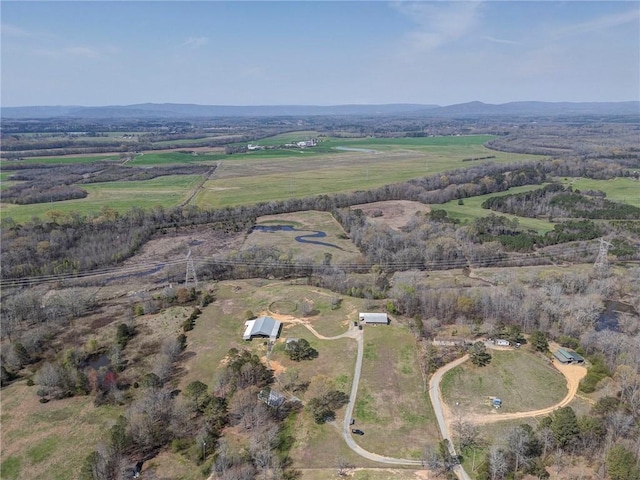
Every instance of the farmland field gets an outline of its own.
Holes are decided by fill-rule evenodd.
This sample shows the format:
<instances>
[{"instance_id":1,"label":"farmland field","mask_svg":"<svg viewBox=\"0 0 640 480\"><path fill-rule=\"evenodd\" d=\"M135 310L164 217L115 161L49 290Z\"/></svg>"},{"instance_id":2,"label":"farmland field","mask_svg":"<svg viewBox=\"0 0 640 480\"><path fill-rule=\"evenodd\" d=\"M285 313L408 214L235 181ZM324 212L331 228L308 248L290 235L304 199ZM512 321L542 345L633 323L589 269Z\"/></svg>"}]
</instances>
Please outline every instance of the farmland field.
<instances>
[{"instance_id":1,"label":"farmland field","mask_svg":"<svg viewBox=\"0 0 640 480\"><path fill-rule=\"evenodd\" d=\"M84 184L80 186L90 194L83 199L26 205L2 204L2 216L12 218L19 223L30 219L34 216L45 217L47 212L53 210L64 214L75 212L82 214L98 213L105 206L120 212L125 212L133 207L150 208L157 206L169 207L177 205L183 201L201 177L197 175L183 175L179 176L165 176L143 181L97 183L93 184Z\"/></svg>"},{"instance_id":2,"label":"farmland field","mask_svg":"<svg viewBox=\"0 0 640 480\"><path fill-rule=\"evenodd\" d=\"M398 139L329 139L319 144L319 149L285 150L288 156L272 156L274 151L266 150L227 157L213 179L209 180L196 198L197 205L205 207L219 207L357 190L364 190L457 168L476 165L478 162L462 161L469 158L494 157L479 162L503 162L530 160L538 157L531 155L519 155L489 150L481 144L492 137L487 136L467 137L406 138ZM373 152L347 152L335 150L336 146L356 147Z\"/></svg>"},{"instance_id":3,"label":"farmland field","mask_svg":"<svg viewBox=\"0 0 640 480\"><path fill-rule=\"evenodd\" d=\"M515 187L506 191L471 197L463 199L463 205L458 205L458 200L454 200L438 205L432 205L431 209L442 209L446 210L450 217L466 222L473 222L475 219L485 217L493 213L497 215L504 216L512 220L517 219L521 227L527 228L536 231L540 234L553 230L553 224L547 220L523 217L494 211L482 208L481 204L489 198L511 194L522 193L540 188L540 185L526 185L528 186Z\"/></svg>"},{"instance_id":4,"label":"farmland field","mask_svg":"<svg viewBox=\"0 0 640 480\"><path fill-rule=\"evenodd\" d=\"M618 202L626 203L640 208L640 181L629 178L617 178L606 180L597 180L586 178L557 178L556 180L561 182L566 186L572 186L574 190L577 189L582 191L589 190L599 190L605 192L608 199Z\"/></svg>"},{"instance_id":5,"label":"farmland field","mask_svg":"<svg viewBox=\"0 0 640 480\"><path fill-rule=\"evenodd\" d=\"M192 154L178 151L166 152L152 152L135 156L126 165L145 167L199 163L210 164L222 161L214 176L206 183L193 200L196 205L205 208L213 208L372 188L457 168L475 165L480 162L502 162L528 160L541 157L532 155L522 155L493 151L484 147L483 143L494 137L480 136L404 138L323 138L317 148L261 150L240 154L227 155L221 152ZM104 204L121 212L133 205L145 208L161 205L167 207L179 205L188 193L185 183L195 182L194 177L181 177L175 176L143 182L129 182L131 187L106 183L82 186L89 191L89 198L56 202L51 205L2 205L3 215L12 217L15 221L23 221L55 209L64 213L75 211L84 214L97 212ZM119 154L111 155L43 157L24 160L29 163L63 164L92 162L99 160L119 160ZM260 145L276 145L312 137L317 132L296 132L260 140ZM358 148L371 151L339 151L336 147ZM483 158L492 158L473 161L462 161Z\"/></svg>"}]
</instances>

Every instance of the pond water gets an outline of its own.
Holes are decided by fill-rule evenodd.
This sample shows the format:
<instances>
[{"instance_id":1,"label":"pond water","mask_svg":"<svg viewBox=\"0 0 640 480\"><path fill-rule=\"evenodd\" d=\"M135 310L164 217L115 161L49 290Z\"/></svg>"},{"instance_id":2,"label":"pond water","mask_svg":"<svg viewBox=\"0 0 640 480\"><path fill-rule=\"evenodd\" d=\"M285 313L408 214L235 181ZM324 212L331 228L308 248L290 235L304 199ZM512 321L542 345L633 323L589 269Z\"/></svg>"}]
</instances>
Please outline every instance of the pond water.
<instances>
[{"instance_id":1,"label":"pond water","mask_svg":"<svg viewBox=\"0 0 640 480\"><path fill-rule=\"evenodd\" d=\"M107 367L111 364L107 355L108 354L100 354L89 358L86 364L86 366L92 369L97 371L102 367Z\"/></svg>"},{"instance_id":2,"label":"pond water","mask_svg":"<svg viewBox=\"0 0 640 480\"><path fill-rule=\"evenodd\" d=\"M605 301L605 310L598 319L595 326L596 331L608 330L619 331L619 326L618 321L619 313L629 313L637 315L637 313L632 305L631 305L616 301Z\"/></svg>"},{"instance_id":3,"label":"pond water","mask_svg":"<svg viewBox=\"0 0 640 480\"><path fill-rule=\"evenodd\" d=\"M295 236L295 241L299 243L305 243L318 245L341 249L341 247L327 242L323 242L315 240L309 240L311 239L327 237L325 231L318 231L297 229L290 225L256 225L251 229L254 230L268 232L283 231L306 232L312 232L302 235Z\"/></svg>"}]
</instances>

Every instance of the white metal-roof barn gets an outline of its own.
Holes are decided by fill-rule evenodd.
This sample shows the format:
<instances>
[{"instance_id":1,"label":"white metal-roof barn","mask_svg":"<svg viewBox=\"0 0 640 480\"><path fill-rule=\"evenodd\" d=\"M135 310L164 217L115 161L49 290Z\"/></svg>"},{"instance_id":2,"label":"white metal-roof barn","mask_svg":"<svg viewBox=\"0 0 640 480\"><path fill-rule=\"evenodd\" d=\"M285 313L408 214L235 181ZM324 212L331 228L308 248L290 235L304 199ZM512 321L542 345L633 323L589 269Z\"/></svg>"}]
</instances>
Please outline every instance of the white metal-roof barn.
<instances>
[{"instance_id":1,"label":"white metal-roof barn","mask_svg":"<svg viewBox=\"0 0 640 480\"><path fill-rule=\"evenodd\" d=\"M249 340L254 337L268 337L272 340L275 340L279 334L282 323L268 316L264 316L259 318L245 322L246 329L243 335L243 340Z\"/></svg>"},{"instance_id":2,"label":"white metal-roof barn","mask_svg":"<svg viewBox=\"0 0 640 480\"><path fill-rule=\"evenodd\" d=\"M388 325L389 323L389 319L386 313L359 313L359 318L360 322L363 322L367 324Z\"/></svg>"}]
</instances>

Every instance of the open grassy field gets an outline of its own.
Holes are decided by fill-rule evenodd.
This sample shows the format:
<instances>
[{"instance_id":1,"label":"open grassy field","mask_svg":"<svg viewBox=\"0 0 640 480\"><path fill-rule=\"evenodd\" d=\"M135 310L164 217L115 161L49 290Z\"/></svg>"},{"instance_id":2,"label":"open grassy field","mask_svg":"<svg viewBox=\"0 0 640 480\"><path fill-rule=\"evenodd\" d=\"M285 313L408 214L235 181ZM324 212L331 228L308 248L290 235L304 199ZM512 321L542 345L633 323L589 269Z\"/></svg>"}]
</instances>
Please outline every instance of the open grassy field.
<instances>
[{"instance_id":1,"label":"open grassy field","mask_svg":"<svg viewBox=\"0 0 640 480\"><path fill-rule=\"evenodd\" d=\"M196 163L204 163L215 162L226 157L224 154L202 154L194 155L190 153L178 152L171 152L155 153L151 152L138 155L129 162L128 165L135 166L157 166L183 164Z\"/></svg>"},{"instance_id":2,"label":"open grassy field","mask_svg":"<svg viewBox=\"0 0 640 480\"><path fill-rule=\"evenodd\" d=\"M81 185L90 194L84 199L26 205L2 204L2 217L11 217L19 223L30 219L34 216L45 217L47 211L54 210L66 214L74 211L83 214L97 213L102 207L107 206L119 212L127 211L133 207L150 208L157 206L169 207L177 205L184 200L201 177L197 175L176 175L159 177L146 181L114 182L100 183Z\"/></svg>"},{"instance_id":3,"label":"open grassy field","mask_svg":"<svg viewBox=\"0 0 640 480\"><path fill-rule=\"evenodd\" d=\"M418 458L427 444L435 444L439 438L434 414L427 394L422 391L423 384L416 356L415 339L408 328L393 322L387 326L365 326L364 337L365 347L361 378L354 413L357 426L365 431L365 435L357 439L358 443L367 450L384 455L403 458Z\"/></svg>"},{"instance_id":4,"label":"open grassy field","mask_svg":"<svg viewBox=\"0 0 640 480\"><path fill-rule=\"evenodd\" d=\"M502 413L529 411L548 407L562 400L567 393L565 377L552 367L547 359L530 352L525 347L517 350L491 350L492 360L488 366L479 367L467 362L444 375L441 387L443 398L447 404L452 405L459 401L457 409L461 412L484 414L493 412L490 397L497 397L503 400Z\"/></svg>"},{"instance_id":5,"label":"open grassy field","mask_svg":"<svg viewBox=\"0 0 640 480\"><path fill-rule=\"evenodd\" d=\"M512 219L517 219L521 226L536 231L541 234L553 230L553 224L546 220L524 217L498 212L492 212L492 210L482 208L481 204L490 197L493 197L525 192L540 188L540 185L526 185L528 186L515 187L503 192L488 194L463 199L464 205L458 205L458 200L454 200L438 205L432 205L431 209L442 209L446 210L450 217L466 222L473 222L475 219L487 216L492 213Z\"/></svg>"},{"instance_id":6,"label":"open grassy field","mask_svg":"<svg viewBox=\"0 0 640 480\"><path fill-rule=\"evenodd\" d=\"M492 137L484 136L461 137L407 138L395 139L325 139L317 147L300 150L284 150L281 156L277 150L266 150L228 156L214 178L207 182L196 198L196 203L201 206L220 206L235 205L371 188L415 178L456 168L474 165L478 162L468 162L463 159L491 156L496 157L479 162L497 162L518 161L536 158L535 156L511 154L489 150L481 145ZM354 152L334 150L339 146L372 150L363 152Z\"/></svg>"},{"instance_id":7,"label":"open grassy field","mask_svg":"<svg viewBox=\"0 0 640 480\"><path fill-rule=\"evenodd\" d=\"M41 404L35 391L36 386L28 387L24 380L3 388L2 393L2 445L0 461L0 479L64 480L74 477L80 469L86 457L95 447L96 439L100 438L111 426L120 413L120 408L105 406L97 408L93 406L93 397L87 396L77 397Z\"/></svg>"},{"instance_id":8,"label":"open grassy field","mask_svg":"<svg viewBox=\"0 0 640 480\"><path fill-rule=\"evenodd\" d=\"M599 190L605 192L608 199L618 202L626 203L640 208L640 181L630 178L617 178L606 180L598 180L583 178L564 177L555 179L567 186L571 186L575 189L583 191L588 190Z\"/></svg>"},{"instance_id":9,"label":"open grassy field","mask_svg":"<svg viewBox=\"0 0 640 480\"><path fill-rule=\"evenodd\" d=\"M323 138L318 147L302 149L259 150L243 154L203 153L196 155L178 152L154 152L136 156L127 164L133 166L148 166L198 163L211 164L223 160L214 177L207 181L193 201L197 206L211 208L365 189L408 180L460 167L472 166L480 162L502 162L526 160L540 157L492 151L482 145L492 136L479 136L404 138L390 139L366 138ZM175 176L143 182L130 182L131 188L105 183L85 186L91 195L86 199L55 202L53 209L63 212L77 211L82 214L97 212L104 204L121 211L134 204L146 209L155 205L177 206L188 192L183 189L184 184L194 180L189 176L179 177ZM52 205L2 205L2 214L23 222L35 215L40 216L52 209ZM43 157L28 159L23 162L56 164L93 162L99 160L119 160L119 154L108 155ZM273 145L311 138L317 132L296 132L261 140L260 144ZM363 149L366 151L339 151L336 147ZM474 161L462 161L482 157L494 158Z\"/></svg>"}]
</instances>

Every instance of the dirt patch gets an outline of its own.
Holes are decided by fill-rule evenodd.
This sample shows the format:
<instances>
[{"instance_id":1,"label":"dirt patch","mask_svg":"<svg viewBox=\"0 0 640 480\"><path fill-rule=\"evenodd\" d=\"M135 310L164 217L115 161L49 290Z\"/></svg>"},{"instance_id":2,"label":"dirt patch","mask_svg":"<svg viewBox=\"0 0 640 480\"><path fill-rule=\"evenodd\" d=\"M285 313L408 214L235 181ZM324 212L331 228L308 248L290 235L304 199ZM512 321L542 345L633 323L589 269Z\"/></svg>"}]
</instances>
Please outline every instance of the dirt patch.
<instances>
[{"instance_id":1,"label":"dirt patch","mask_svg":"<svg viewBox=\"0 0 640 480\"><path fill-rule=\"evenodd\" d=\"M429 206L418 202L410 201L386 201L355 205L350 208L355 209L360 209L368 217L370 221L386 225L393 229L398 230L407 225L412 218L418 213L426 214L430 211Z\"/></svg>"}]
</instances>

